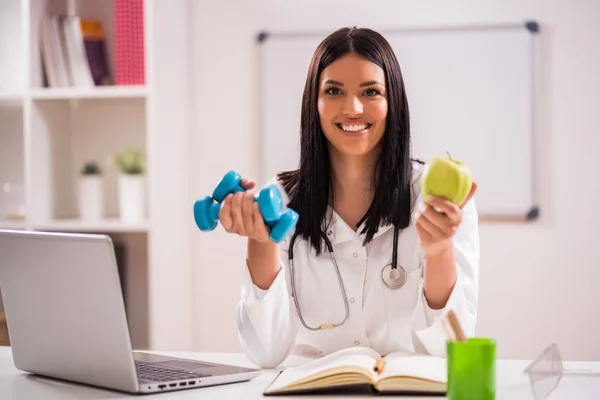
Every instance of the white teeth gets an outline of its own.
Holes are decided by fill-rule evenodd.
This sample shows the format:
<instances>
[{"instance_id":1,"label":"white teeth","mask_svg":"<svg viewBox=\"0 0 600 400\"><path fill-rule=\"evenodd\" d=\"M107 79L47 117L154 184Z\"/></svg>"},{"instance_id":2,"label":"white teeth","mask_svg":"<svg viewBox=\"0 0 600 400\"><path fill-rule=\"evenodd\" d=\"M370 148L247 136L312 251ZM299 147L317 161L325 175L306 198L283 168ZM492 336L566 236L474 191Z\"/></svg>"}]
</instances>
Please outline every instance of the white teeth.
<instances>
[{"instance_id":1,"label":"white teeth","mask_svg":"<svg viewBox=\"0 0 600 400\"><path fill-rule=\"evenodd\" d=\"M366 124L363 124L359 125L341 125L341 127L344 131L348 131L355 132L360 131L366 129L368 125Z\"/></svg>"}]
</instances>

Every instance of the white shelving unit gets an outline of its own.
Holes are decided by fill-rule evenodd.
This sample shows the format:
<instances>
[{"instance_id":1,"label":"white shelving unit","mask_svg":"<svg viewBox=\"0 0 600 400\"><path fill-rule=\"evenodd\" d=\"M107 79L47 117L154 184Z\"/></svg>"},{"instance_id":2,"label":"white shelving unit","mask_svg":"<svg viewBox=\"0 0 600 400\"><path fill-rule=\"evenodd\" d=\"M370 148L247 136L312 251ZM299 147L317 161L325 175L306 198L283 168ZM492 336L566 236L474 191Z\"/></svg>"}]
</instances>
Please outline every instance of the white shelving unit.
<instances>
[{"instance_id":1,"label":"white shelving unit","mask_svg":"<svg viewBox=\"0 0 600 400\"><path fill-rule=\"evenodd\" d=\"M105 32L110 71L114 75L114 9L112 0L1 0L0 5L0 138L0 185L8 184L17 189L10 199L0 197L0 209L3 201L20 202L25 212L22 219L0 219L0 228L73 232L104 232L126 246L126 301L134 348L165 349L190 349L193 343L192 314L192 278L190 237L193 231L191 184L191 82L193 77L189 64L191 59L188 30L190 1L145 0L145 18L146 81L144 86L106 86L90 88L45 88L43 82L40 43L40 22L43 16L54 14L74 14L101 19ZM138 223L124 223L118 214L118 171L106 160L127 147L137 147L147 155L147 219ZM99 162L103 170L106 218L96 223L79 219L78 190L80 171L84 163L92 160Z\"/></svg>"},{"instance_id":2,"label":"white shelving unit","mask_svg":"<svg viewBox=\"0 0 600 400\"><path fill-rule=\"evenodd\" d=\"M128 87L110 86L101 86L92 89L78 88L65 88L35 89L31 90L31 96L33 100L47 100L92 99L145 99L147 94L146 87L132 86Z\"/></svg>"}]
</instances>

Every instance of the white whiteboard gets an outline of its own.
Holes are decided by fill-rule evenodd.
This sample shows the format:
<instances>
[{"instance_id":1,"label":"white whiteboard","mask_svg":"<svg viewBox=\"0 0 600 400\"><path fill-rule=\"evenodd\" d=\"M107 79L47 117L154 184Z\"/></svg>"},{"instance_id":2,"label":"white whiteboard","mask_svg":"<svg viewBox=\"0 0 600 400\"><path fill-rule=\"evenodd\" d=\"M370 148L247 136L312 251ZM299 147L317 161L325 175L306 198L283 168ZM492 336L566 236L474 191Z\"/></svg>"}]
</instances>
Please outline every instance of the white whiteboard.
<instances>
[{"instance_id":1,"label":"white whiteboard","mask_svg":"<svg viewBox=\"0 0 600 400\"><path fill-rule=\"evenodd\" d=\"M380 31L392 45L401 67L410 109L413 157L426 161L435 156L449 154L469 165L478 184L476 202L480 217L537 218L535 137L536 123L538 64L537 40L538 26L534 21L521 24L502 26L398 30ZM268 32L259 35L260 56L259 61L259 92L261 151L261 179L265 183L280 171L298 168L300 115L302 94L311 57L318 44L328 33L277 34Z\"/></svg>"}]
</instances>

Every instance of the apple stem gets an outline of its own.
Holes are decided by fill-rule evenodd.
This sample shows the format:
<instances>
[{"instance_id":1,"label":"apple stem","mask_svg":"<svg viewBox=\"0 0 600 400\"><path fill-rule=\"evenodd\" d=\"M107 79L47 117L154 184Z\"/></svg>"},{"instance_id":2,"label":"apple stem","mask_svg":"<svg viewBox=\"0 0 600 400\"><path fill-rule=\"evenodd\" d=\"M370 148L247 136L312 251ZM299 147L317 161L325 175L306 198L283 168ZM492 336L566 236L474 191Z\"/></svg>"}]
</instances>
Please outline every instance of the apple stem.
<instances>
[{"instance_id":1,"label":"apple stem","mask_svg":"<svg viewBox=\"0 0 600 400\"><path fill-rule=\"evenodd\" d=\"M452 158L452 157L448 151L447 152L448 156L451 160Z\"/></svg>"}]
</instances>

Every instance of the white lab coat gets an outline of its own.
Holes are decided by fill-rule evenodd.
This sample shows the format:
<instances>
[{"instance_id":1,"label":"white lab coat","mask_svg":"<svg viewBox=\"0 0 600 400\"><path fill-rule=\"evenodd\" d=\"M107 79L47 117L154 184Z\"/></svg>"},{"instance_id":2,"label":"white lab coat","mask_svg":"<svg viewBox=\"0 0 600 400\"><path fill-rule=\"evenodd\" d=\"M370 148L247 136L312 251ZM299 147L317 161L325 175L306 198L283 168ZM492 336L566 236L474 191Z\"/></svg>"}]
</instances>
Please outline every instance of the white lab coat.
<instances>
[{"instance_id":1,"label":"white lab coat","mask_svg":"<svg viewBox=\"0 0 600 400\"><path fill-rule=\"evenodd\" d=\"M301 325L292 296L288 255L290 236L280 244L280 271L269 289L262 290L253 284L247 266L244 266L240 301L237 310L237 328L243 350L252 362L263 368L271 368L281 364L290 353L304 355L321 356L345 348L356 346L370 347L383 355L400 350L416 351L445 357L445 334L437 317L449 309L453 309L467 336L474 336L478 300L479 252L478 217L473 198L464 206L462 222L453 239L458 279L444 309L434 310L429 307L423 293L425 260L414 225L420 207L414 207L411 226L399 232L398 249L398 262L408 273L405 285L398 289L390 289L384 285L381 276L382 267L392 262L393 227L381 227L369 245L363 246L363 235L354 231L330 208L333 218L326 232L333 246L349 304L349 318L342 326L327 330L312 331ZM308 326L316 327L325 322L340 322L345 316L345 307L337 275L329 253L326 249L318 257L307 241L297 237L294 248L295 287L302 314ZM417 204L423 204L419 181L421 169L418 165L412 182L419 194ZM276 183L285 195L279 182L271 181Z\"/></svg>"}]
</instances>

